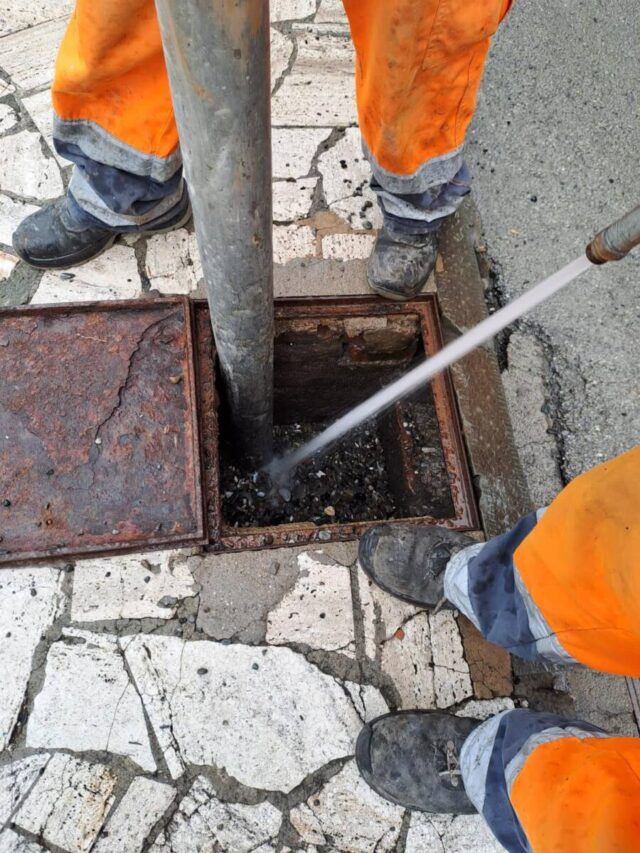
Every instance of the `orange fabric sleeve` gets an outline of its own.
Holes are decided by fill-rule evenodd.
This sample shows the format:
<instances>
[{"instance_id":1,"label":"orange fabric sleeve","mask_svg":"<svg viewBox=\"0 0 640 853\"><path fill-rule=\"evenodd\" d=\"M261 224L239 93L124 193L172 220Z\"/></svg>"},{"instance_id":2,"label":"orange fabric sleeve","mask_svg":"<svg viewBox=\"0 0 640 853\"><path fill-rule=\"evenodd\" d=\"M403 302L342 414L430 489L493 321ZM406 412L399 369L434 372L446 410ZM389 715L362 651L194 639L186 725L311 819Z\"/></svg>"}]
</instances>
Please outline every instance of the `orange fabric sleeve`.
<instances>
[{"instance_id":1,"label":"orange fabric sleeve","mask_svg":"<svg viewBox=\"0 0 640 853\"><path fill-rule=\"evenodd\" d=\"M75 10L66 32L58 55L52 93L55 112L63 120L86 120L98 125L120 141L143 153L167 158L179 144L154 0L77 0Z\"/></svg>"},{"instance_id":2,"label":"orange fabric sleeve","mask_svg":"<svg viewBox=\"0 0 640 853\"><path fill-rule=\"evenodd\" d=\"M466 131L473 114L491 37L512 4L506 0L369 0L344 0L357 55L356 72L357 96L361 130L366 143L377 162L384 169L397 175L410 175L427 161L452 152L463 143Z\"/></svg>"},{"instance_id":3,"label":"orange fabric sleeve","mask_svg":"<svg viewBox=\"0 0 640 853\"><path fill-rule=\"evenodd\" d=\"M561 644L575 659L592 668L631 676L640 676L640 446L576 478L562 491L514 554L514 562L529 592Z\"/></svg>"},{"instance_id":4,"label":"orange fabric sleeve","mask_svg":"<svg viewBox=\"0 0 640 853\"><path fill-rule=\"evenodd\" d=\"M640 849L640 740L633 738L615 738L589 739L565 738L538 746L527 759L511 788L510 799L530 843L534 853L635 853Z\"/></svg>"}]
</instances>

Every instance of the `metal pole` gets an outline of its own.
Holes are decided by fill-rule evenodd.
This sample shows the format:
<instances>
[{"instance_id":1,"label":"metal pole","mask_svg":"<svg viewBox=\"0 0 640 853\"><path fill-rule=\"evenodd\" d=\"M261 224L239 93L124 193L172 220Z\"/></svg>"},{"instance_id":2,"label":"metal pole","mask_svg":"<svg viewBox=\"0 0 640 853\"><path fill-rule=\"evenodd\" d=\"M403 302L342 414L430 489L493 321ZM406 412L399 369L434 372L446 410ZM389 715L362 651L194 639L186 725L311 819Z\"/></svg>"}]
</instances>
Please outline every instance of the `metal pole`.
<instances>
[{"instance_id":1,"label":"metal pole","mask_svg":"<svg viewBox=\"0 0 640 853\"><path fill-rule=\"evenodd\" d=\"M187 182L190 191L220 367L241 459L254 466L267 461L271 454L273 414L273 300L269 0L156 0Z\"/></svg>"}]
</instances>

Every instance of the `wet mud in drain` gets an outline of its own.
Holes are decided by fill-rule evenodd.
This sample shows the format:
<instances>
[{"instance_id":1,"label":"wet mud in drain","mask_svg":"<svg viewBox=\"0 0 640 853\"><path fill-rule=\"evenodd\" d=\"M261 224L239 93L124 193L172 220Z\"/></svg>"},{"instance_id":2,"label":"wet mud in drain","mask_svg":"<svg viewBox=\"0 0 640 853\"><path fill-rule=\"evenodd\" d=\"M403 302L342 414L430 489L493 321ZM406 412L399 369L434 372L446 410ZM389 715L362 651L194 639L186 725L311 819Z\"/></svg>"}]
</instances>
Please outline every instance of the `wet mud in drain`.
<instances>
[{"instance_id":1,"label":"wet mud in drain","mask_svg":"<svg viewBox=\"0 0 640 853\"><path fill-rule=\"evenodd\" d=\"M453 510L447 473L437 431L434 411L427 404L404 405L399 412L405 434L414 444L416 450L410 475L421 487L407 493L406 475L394 446L394 413L383 416L374 423L358 428L335 445L319 458L312 459L298 467L286 484L272 484L265 473L247 475L228 457L222 468L222 501L224 518L235 527L267 526L308 521L321 525L428 515L436 518L447 517ZM274 427L275 452L279 455L302 445L323 428L324 424L295 424Z\"/></svg>"}]
</instances>

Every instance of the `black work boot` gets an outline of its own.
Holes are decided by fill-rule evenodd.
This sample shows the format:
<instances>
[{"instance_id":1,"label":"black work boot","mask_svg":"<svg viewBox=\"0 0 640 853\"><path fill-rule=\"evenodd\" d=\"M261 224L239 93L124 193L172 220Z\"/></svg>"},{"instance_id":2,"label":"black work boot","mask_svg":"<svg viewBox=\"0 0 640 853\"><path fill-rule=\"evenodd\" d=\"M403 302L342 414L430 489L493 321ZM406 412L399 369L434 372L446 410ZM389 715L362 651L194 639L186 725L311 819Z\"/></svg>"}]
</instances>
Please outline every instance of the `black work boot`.
<instances>
[{"instance_id":1,"label":"black work boot","mask_svg":"<svg viewBox=\"0 0 640 853\"><path fill-rule=\"evenodd\" d=\"M416 296L422 289L435 265L438 249L438 241L437 230L424 234L414 235L391 231L385 227L378 236L368 266L368 278L371 289L381 296L397 301L406 301Z\"/></svg>"},{"instance_id":2,"label":"black work boot","mask_svg":"<svg viewBox=\"0 0 640 853\"><path fill-rule=\"evenodd\" d=\"M20 223L13 236L13 247L18 256L28 264L39 269L63 269L84 263L98 256L111 246L121 231L104 226L79 224L70 211L66 195L30 215ZM186 192L176 211L149 226L148 230L141 226L140 233L163 233L182 226L192 217L189 200Z\"/></svg>"},{"instance_id":3,"label":"black work boot","mask_svg":"<svg viewBox=\"0 0 640 853\"><path fill-rule=\"evenodd\" d=\"M477 812L465 791L459 768L459 753L467 737L481 722L436 711L405 711L382 716L367 724L360 732L356 746L356 761L362 777L382 797L405 808L433 813L470 814Z\"/></svg>"},{"instance_id":4,"label":"black work boot","mask_svg":"<svg viewBox=\"0 0 640 853\"><path fill-rule=\"evenodd\" d=\"M462 549L474 544L475 540L459 532L429 525L402 525L382 524L369 529L360 540L358 556L360 566L376 585L395 597L419 606L433 608L443 603L444 595L444 572L451 557Z\"/></svg>"}]
</instances>

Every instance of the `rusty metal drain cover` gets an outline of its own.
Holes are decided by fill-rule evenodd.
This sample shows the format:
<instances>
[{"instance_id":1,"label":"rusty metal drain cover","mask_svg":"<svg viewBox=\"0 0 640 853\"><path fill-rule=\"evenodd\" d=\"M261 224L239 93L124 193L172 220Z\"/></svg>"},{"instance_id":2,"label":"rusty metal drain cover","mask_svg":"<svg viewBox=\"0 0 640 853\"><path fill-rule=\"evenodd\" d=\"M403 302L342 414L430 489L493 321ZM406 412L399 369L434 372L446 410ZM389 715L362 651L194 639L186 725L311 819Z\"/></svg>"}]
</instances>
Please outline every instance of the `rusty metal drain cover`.
<instances>
[{"instance_id":1,"label":"rusty metal drain cover","mask_svg":"<svg viewBox=\"0 0 640 853\"><path fill-rule=\"evenodd\" d=\"M164 299L65 306L37 306L0 312L0 563L4 563L163 545L204 541L199 448L189 302L181 297Z\"/></svg>"}]
</instances>

